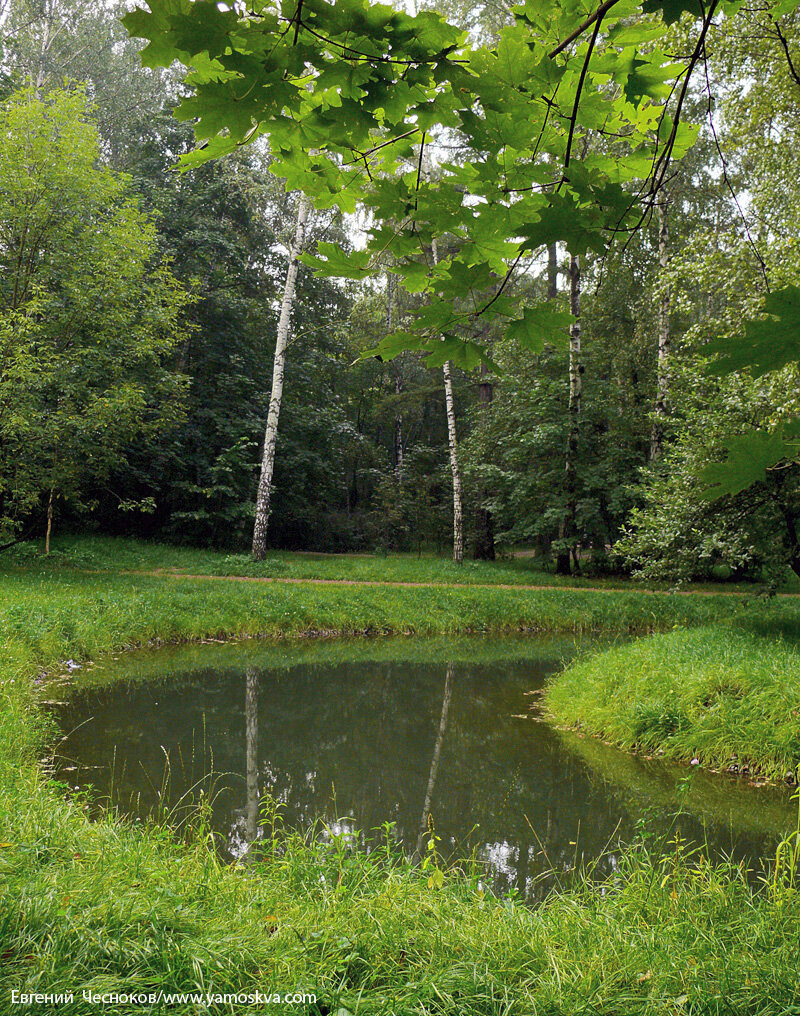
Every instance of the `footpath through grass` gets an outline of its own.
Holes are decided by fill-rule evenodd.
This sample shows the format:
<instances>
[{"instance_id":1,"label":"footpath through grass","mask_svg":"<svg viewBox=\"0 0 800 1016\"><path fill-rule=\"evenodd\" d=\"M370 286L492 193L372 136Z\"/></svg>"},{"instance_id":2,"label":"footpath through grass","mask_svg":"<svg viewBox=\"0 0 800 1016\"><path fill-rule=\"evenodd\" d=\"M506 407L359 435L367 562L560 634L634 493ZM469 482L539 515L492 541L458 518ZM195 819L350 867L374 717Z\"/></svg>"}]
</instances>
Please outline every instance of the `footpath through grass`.
<instances>
[{"instance_id":1,"label":"footpath through grass","mask_svg":"<svg viewBox=\"0 0 800 1016\"><path fill-rule=\"evenodd\" d=\"M600 592L582 588L503 588L483 578L500 574L491 563L476 569L477 582L428 587L371 585L366 578L351 585L330 585L215 581L184 575L129 574L163 556L159 547L144 544L140 557L131 541L100 541L108 554L98 555L98 540L74 541L51 560L0 554L0 643L10 655L24 650L44 669L49 659L95 657L117 649L165 641L186 641L217 636L289 636L315 634L435 634L524 632L635 634L728 621L743 625L759 622L771 630L800 630L800 597L757 598L750 594L710 593L695 597L648 593L631 586ZM195 574L213 575L220 564L218 554L190 550L184 564ZM399 560L392 575L404 574L416 582L415 557ZM352 573L342 569L361 566L356 558L334 562L343 578ZM419 565L425 576L452 563L439 560ZM304 563L318 578L330 561ZM104 569L93 574L102 555ZM182 554L166 547L163 555Z\"/></svg>"},{"instance_id":2,"label":"footpath through grass","mask_svg":"<svg viewBox=\"0 0 800 1016\"><path fill-rule=\"evenodd\" d=\"M758 891L735 866L712 867L675 849L666 860L638 852L624 858L612 881L559 892L538 909L485 895L474 874L416 868L395 853L364 855L336 838L327 846L280 836L268 841L260 864L225 868L210 848L201 814L188 843L176 843L169 832L107 818L90 823L81 800L65 797L36 764L48 739L32 679L38 671L57 672L61 661L99 655L148 642L259 634L288 636L314 632L613 631L650 632L726 618L734 625L751 617L768 626L796 627L798 607L793 599L758 603L737 596L659 597L628 591L605 594L586 591L288 586L78 572L11 564L0 576L0 1012L50 1013L47 1003L12 1007L11 992L73 993L74 1003L59 1004L58 1013L240 1013L248 1007L212 998L237 993L306 993L318 1001L268 1006L267 1011L320 1014L520 1014L745 1014L777 1016L800 1011L799 955L800 894L785 884ZM81 993L208 992L212 1001L117 1003L106 1009L83 1000Z\"/></svg>"},{"instance_id":3,"label":"footpath through grass","mask_svg":"<svg viewBox=\"0 0 800 1016\"><path fill-rule=\"evenodd\" d=\"M47 566L53 570L69 568L115 572L161 570L175 573L318 581L425 583L467 585L524 585L571 589L582 588L637 591L647 590L669 592L671 587L666 583L642 583L622 577L558 576L545 569L540 560L532 557L501 558L493 562L467 560L457 566L448 555L406 553L324 554L270 551L263 562L254 562L247 554L234 554L120 538L83 536L59 538L53 541L53 552ZM44 567L39 543L27 543L0 555L0 566L33 564L38 568ZM758 593L760 587L744 583L693 584L688 591L741 593L750 596ZM784 593L800 593L800 582L788 575Z\"/></svg>"}]
</instances>

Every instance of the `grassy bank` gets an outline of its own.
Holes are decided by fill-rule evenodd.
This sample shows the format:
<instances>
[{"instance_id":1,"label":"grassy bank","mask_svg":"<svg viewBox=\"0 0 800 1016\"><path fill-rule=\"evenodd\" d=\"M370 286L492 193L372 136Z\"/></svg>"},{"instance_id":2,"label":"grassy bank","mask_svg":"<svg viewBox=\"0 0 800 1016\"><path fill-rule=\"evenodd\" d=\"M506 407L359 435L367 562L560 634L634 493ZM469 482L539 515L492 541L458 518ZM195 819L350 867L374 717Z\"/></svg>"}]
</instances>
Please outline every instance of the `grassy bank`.
<instances>
[{"instance_id":1,"label":"grassy bank","mask_svg":"<svg viewBox=\"0 0 800 1016\"><path fill-rule=\"evenodd\" d=\"M19 788L10 832L15 842L2 853L0 999L7 1000L11 990L76 991L77 1003L57 1011L76 1015L99 1010L80 1001L80 991L302 992L316 995L317 1005L269 1006L267 1011L352 1014L563 1014L751 1014L785 1016L800 1004L796 975L798 895L776 898L752 892L736 869L691 866L680 855L658 863L641 856L627 858L612 886L581 888L554 896L538 910L485 896L473 878L416 870L396 856L353 854L337 843L326 849L295 841L279 842L278 855L246 869L221 868L201 840L184 848L171 844L164 834L105 821L89 827L79 808L31 786ZM143 1010L152 1013L241 1013L250 1009L234 1004L169 1006L156 1004ZM111 1010L118 1015L142 1011L142 1007L120 1004Z\"/></svg>"},{"instance_id":2,"label":"grassy bank","mask_svg":"<svg viewBox=\"0 0 800 1016\"><path fill-rule=\"evenodd\" d=\"M610 883L558 894L537 910L484 895L473 876L416 870L398 857L351 854L341 842L325 848L291 840L279 842L261 864L240 868L223 867L209 848L200 816L191 843L175 843L167 831L108 819L89 823L81 799L65 798L35 764L47 739L31 679L40 670L57 673L64 659L103 655L147 642L258 634L291 636L317 631L430 632L537 630L645 632L727 616L785 628L798 624L795 600L755 604L737 597L655 597L632 592L289 586L106 574L90 575L33 565L26 571L7 567L0 588L0 1012L26 1010L10 1006L10 991L75 992L75 1003L57 1011L80 1016L101 1009L81 1000L80 991L303 991L318 995L318 1005L272 1006L269 1011L318 1013L447 1014L703 1013L784 1014L800 1010L797 980L799 893L755 891L736 868L692 864L677 851L666 860L631 854ZM156 1013L243 1012L238 1004L155 1004L144 1011ZM142 1012L141 1006L119 1004L114 1013Z\"/></svg>"},{"instance_id":3,"label":"grassy bank","mask_svg":"<svg viewBox=\"0 0 800 1016\"><path fill-rule=\"evenodd\" d=\"M85 569L113 572L125 570L162 570L176 573L259 578L304 579L330 581L435 583L478 585L530 585L569 589L590 587L608 590L639 590L670 591L669 583L642 583L624 577L558 576L539 558L526 556L517 558L504 557L492 562L467 560L457 566L447 554L407 553L321 554L271 550L263 562L254 562L247 554L235 554L121 538L82 536L55 538L50 561L43 561L41 543L20 544L0 556L0 567L34 565L38 570L45 566L52 570ZM737 592L750 596L759 591L760 586L744 583L722 582L690 585L690 591ZM787 576L786 593L800 593L800 580Z\"/></svg>"},{"instance_id":4,"label":"grassy bank","mask_svg":"<svg viewBox=\"0 0 800 1016\"><path fill-rule=\"evenodd\" d=\"M69 570L10 569L0 573L0 643L10 655L23 650L43 666L51 657L95 657L120 648L172 640L188 640L223 634L289 636L316 633L355 634L497 632L533 631L552 632L643 633L711 623L724 618L744 624L756 619L774 631L800 628L800 597L754 602L750 597L725 595L683 596L651 595L635 590L601 592L559 589L530 590L464 586L409 588L361 584L342 586L245 582L172 576L167 577L106 573L89 575Z\"/></svg>"},{"instance_id":5,"label":"grassy bank","mask_svg":"<svg viewBox=\"0 0 800 1016\"><path fill-rule=\"evenodd\" d=\"M684 761L696 759L704 766L725 769L732 767L779 780L796 773L800 760L800 647L795 643L731 626L710 626L656 635L596 652L571 666L553 682L546 696L547 706L557 721L599 736L622 747ZM762 618L750 626L763 631L767 626Z\"/></svg>"}]
</instances>

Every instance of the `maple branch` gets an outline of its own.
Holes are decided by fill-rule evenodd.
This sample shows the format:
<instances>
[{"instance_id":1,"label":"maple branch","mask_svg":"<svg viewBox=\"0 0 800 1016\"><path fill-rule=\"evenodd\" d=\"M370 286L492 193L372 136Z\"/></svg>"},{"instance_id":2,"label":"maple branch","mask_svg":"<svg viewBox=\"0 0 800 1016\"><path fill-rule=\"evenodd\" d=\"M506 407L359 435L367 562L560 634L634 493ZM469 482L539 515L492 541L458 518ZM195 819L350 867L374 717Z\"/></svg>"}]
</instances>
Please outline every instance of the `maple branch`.
<instances>
[{"instance_id":1,"label":"maple branch","mask_svg":"<svg viewBox=\"0 0 800 1016\"><path fill-rule=\"evenodd\" d=\"M775 28L786 58L791 76L800 87L800 76L794 64L789 50L788 43L777 20L774 21Z\"/></svg>"},{"instance_id":2,"label":"maple branch","mask_svg":"<svg viewBox=\"0 0 800 1016\"><path fill-rule=\"evenodd\" d=\"M713 0L707 16L700 0L703 13L703 25L702 30L686 71L680 93L671 131L660 156L653 163L648 194L644 209L636 224L629 231L629 238L623 248L623 252L627 249L631 241L647 218L651 215L658 193L665 184L680 121L680 115L694 68L701 54L705 55L705 39L719 0ZM621 225L628 213L644 192L644 184L620 218L611 235L625 231ZM658 151L658 135L668 106L669 98L660 117L655 143L655 151ZM669 95L674 94L675 84Z\"/></svg>"},{"instance_id":3,"label":"maple branch","mask_svg":"<svg viewBox=\"0 0 800 1016\"><path fill-rule=\"evenodd\" d=\"M416 181L415 191L419 191L421 179L423 157L426 140L426 132L423 131L420 147L418 161ZM415 200L415 210L417 206Z\"/></svg>"},{"instance_id":4,"label":"maple branch","mask_svg":"<svg viewBox=\"0 0 800 1016\"><path fill-rule=\"evenodd\" d=\"M605 15L620 0L607 0L602 5L560 44L548 54L549 58L553 59L562 52L574 41L596 22L602 20Z\"/></svg>"},{"instance_id":5,"label":"maple branch","mask_svg":"<svg viewBox=\"0 0 800 1016\"><path fill-rule=\"evenodd\" d=\"M651 188L651 195L655 195L663 184L677 136L682 108L686 96L693 71L700 57L705 51L705 39L718 5L719 0L712 0L708 13L704 18L701 33L689 63L679 97L671 131L661 155L655 163Z\"/></svg>"},{"instance_id":6,"label":"maple branch","mask_svg":"<svg viewBox=\"0 0 800 1016\"><path fill-rule=\"evenodd\" d=\"M569 165L581 95L585 80L604 14L604 12L595 19L593 32L588 47L577 86L570 123L561 181L558 188L566 179L566 172Z\"/></svg>"},{"instance_id":7,"label":"maple branch","mask_svg":"<svg viewBox=\"0 0 800 1016\"><path fill-rule=\"evenodd\" d=\"M295 23L295 29L294 33L293 46L297 46L299 32L302 22L302 14L303 0L298 0L298 4L293 19Z\"/></svg>"},{"instance_id":8,"label":"maple branch","mask_svg":"<svg viewBox=\"0 0 800 1016\"><path fill-rule=\"evenodd\" d=\"M350 165L361 159L373 154L383 148L396 143L414 134L420 130L420 127L415 127L405 133L381 143L363 152L357 150L357 157L344 163L345 166Z\"/></svg>"},{"instance_id":9,"label":"maple branch","mask_svg":"<svg viewBox=\"0 0 800 1016\"><path fill-rule=\"evenodd\" d=\"M501 295L504 290L511 279L512 275L523 256L524 250L519 252L513 263L508 269L504 278L497 291L487 303L473 314L472 317L476 318L483 314Z\"/></svg>"},{"instance_id":10,"label":"maple branch","mask_svg":"<svg viewBox=\"0 0 800 1016\"><path fill-rule=\"evenodd\" d=\"M727 168L728 164L722 150L713 119L711 84L709 76L708 62L704 44L703 51L704 69L707 97L707 116L710 129L717 153L722 166L723 180L729 191L740 216L748 242L759 264L764 281L766 292L770 293L770 286L765 262L751 234L748 222L728 174Z\"/></svg>"},{"instance_id":11,"label":"maple branch","mask_svg":"<svg viewBox=\"0 0 800 1016\"><path fill-rule=\"evenodd\" d=\"M393 57L367 53L354 49L346 44L337 42L313 29L305 22L300 22L302 28L314 37L336 49L341 50L343 55L350 58L359 57L369 62L396 64L411 67L436 64L446 57L449 51L443 51L429 59L418 59L414 60L394 58ZM469 63L466 59L455 58L450 60L451 63Z\"/></svg>"},{"instance_id":12,"label":"maple branch","mask_svg":"<svg viewBox=\"0 0 800 1016\"><path fill-rule=\"evenodd\" d=\"M545 96L541 97L544 102L546 107L546 111L539 134L535 143L530 161L533 163L538 156L540 146L544 138L544 136L549 120L550 113L554 109L559 110L555 101L561 82L557 82L551 99Z\"/></svg>"}]
</instances>

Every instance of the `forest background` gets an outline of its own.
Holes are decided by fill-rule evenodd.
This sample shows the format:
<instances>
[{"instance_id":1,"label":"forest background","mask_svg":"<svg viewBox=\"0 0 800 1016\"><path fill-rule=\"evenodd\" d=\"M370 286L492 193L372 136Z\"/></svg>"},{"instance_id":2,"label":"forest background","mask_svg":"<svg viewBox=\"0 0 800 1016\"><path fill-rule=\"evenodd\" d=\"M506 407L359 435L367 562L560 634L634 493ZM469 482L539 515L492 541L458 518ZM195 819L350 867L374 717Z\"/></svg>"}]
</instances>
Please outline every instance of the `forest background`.
<instances>
[{"instance_id":1,"label":"forest background","mask_svg":"<svg viewBox=\"0 0 800 1016\"><path fill-rule=\"evenodd\" d=\"M144 69L116 9L73 0L15 0L2 13L2 107L0 119L0 534L7 545L45 530L79 528L240 550L250 543L279 314L300 199L270 172L270 150L258 143L179 175L175 160L194 148L194 134L172 116L186 89L177 70ZM724 575L781 582L800 567L796 455L759 460L764 441L797 415L797 367L709 371L710 340L741 331L772 289L798 283L797 70L798 18L764 4L721 24L686 97L686 119L699 125L698 142L676 163L642 227L609 251L585 250L578 266L562 243L528 260L503 294L522 310L548 297L581 324L577 335L556 312L544 338L523 342L488 320L479 335L490 360L452 366L454 419L467 551L480 558L514 546L531 547L561 571L636 571L648 576L684 579ZM301 267L292 318L268 535L272 547L326 551L446 549L453 532L453 474L444 383L423 352L405 351L391 360L370 354L392 329L421 317L426 298L396 286L388 270L367 281L320 278ZM365 223L331 208L310 214L305 247L354 251ZM715 499L706 491L733 435L756 455L755 481ZM437 4L435 9L485 42L512 21L510 7L482 4ZM666 46L683 55L692 47L692 30L676 20ZM459 138L442 139L426 172L435 176L439 159L459 160Z\"/></svg>"}]
</instances>

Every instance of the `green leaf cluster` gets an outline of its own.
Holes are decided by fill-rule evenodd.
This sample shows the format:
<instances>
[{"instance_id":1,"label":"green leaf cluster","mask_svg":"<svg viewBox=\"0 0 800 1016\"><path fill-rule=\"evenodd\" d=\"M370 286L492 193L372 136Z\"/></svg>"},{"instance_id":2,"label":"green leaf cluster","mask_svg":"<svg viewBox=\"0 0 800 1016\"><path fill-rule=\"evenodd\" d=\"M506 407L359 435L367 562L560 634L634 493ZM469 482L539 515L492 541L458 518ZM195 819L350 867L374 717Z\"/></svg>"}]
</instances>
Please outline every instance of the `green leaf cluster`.
<instances>
[{"instance_id":1,"label":"green leaf cluster","mask_svg":"<svg viewBox=\"0 0 800 1016\"><path fill-rule=\"evenodd\" d=\"M194 122L199 145L185 165L224 154L260 136L267 136L288 189L303 189L319 208L366 206L376 222L364 250L348 257L324 248L314 266L321 274L360 278L378 270L388 260L410 292L427 293L434 305L451 307L394 336L393 346L413 349L471 322L520 320L484 294L499 290L513 270L553 243L563 243L572 254L603 253L618 231L633 228L639 217L641 183L664 172L666 158L683 155L695 137L693 129L673 120L668 101L688 69L659 47L665 25L649 12L658 10L667 22L702 10L691 1L642 6L630 0L602 6L602 17L586 20L588 9L576 0L548 0L516 7L516 19L487 46L470 46L464 33L430 11L412 15L363 0L304 0L278 5L262 1L246 8L221 8L207 0L150 0L149 5L126 16L128 31L149 41L142 58L152 67L179 60L191 70L178 116ZM426 146L443 136L459 139L459 157L438 163L435 181L422 171ZM437 266L431 259L431 242L449 237L450 253ZM530 342L532 317L511 333Z\"/></svg>"},{"instance_id":2,"label":"green leaf cluster","mask_svg":"<svg viewBox=\"0 0 800 1016\"><path fill-rule=\"evenodd\" d=\"M179 413L184 380L166 367L165 360L184 335L179 319L192 294L178 285L167 266L156 262L156 234L153 222L141 212L127 178L100 165L97 133L90 121L87 101L81 93L53 92L44 100L25 90L12 95L0 109L0 524L10 529L43 496L68 499L83 496L91 484L106 479L117 465L121 449L136 434L153 433Z\"/></svg>"}]
</instances>

